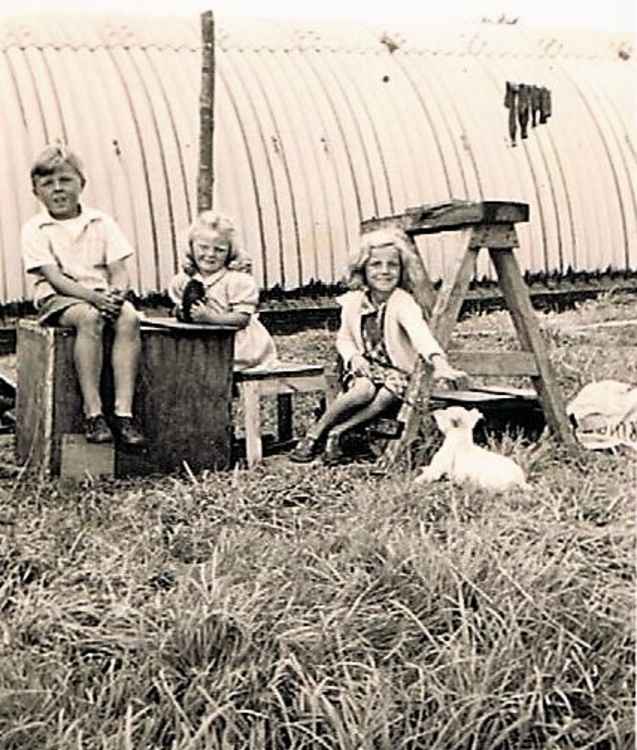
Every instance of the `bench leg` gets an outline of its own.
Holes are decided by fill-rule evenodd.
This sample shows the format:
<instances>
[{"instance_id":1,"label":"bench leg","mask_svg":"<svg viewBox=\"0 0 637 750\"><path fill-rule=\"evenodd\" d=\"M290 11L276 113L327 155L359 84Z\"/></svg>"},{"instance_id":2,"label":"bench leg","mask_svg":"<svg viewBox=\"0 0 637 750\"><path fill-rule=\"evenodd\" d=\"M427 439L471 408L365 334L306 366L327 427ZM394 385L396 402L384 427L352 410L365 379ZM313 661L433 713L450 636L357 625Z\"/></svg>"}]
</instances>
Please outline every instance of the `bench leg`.
<instances>
[{"instance_id":1,"label":"bench leg","mask_svg":"<svg viewBox=\"0 0 637 750\"><path fill-rule=\"evenodd\" d=\"M277 395L277 410L278 438L279 442L284 443L290 441L293 436L292 398L292 394L286 393Z\"/></svg>"},{"instance_id":2,"label":"bench leg","mask_svg":"<svg viewBox=\"0 0 637 750\"><path fill-rule=\"evenodd\" d=\"M239 389L244 410L246 451L247 468L251 468L256 464L260 462L262 458L261 425L260 410L260 390L258 382L245 382L240 385Z\"/></svg>"}]
</instances>

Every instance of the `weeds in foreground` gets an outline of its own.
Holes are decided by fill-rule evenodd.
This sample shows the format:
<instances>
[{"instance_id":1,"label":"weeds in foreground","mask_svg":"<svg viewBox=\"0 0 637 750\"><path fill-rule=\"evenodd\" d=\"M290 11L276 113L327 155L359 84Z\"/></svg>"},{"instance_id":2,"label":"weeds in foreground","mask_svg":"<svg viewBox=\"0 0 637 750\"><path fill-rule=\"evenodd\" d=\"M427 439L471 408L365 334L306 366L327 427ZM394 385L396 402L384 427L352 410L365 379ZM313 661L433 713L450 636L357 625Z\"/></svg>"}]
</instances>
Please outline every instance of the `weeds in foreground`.
<instances>
[{"instance_id":1,"label":"weeds in foreground","mask_svg":"<svg viewBox=\"0 0 637 750\"><path fill-rule=\"evenodd\" d=\"M194 750L236 748L260 750L628 750L634 746L634 510L637 464L628 454L571 453L544 439L532 445L506 435L495 447L515 457L528 472L532 490L493 496L440 483L431 486L413 485L413 472L381 477L366 465L335 468L281 464L253 471L83 483L71 486L25 478L2 484L0 502L0 750ZM578 386L563 364L571 363L583 376L598 377L617 352L583 361L582 348L567 350L557 364L563 388Z\"/></svg>"},{"instance_id":2,"label":"weeds in foreground","mask_svg":"<svg viewBox=\"0 0 637 750\"><path fill-rule=\"evenodd\" d=\"M172 479L88 484L66 497L42 487L36 504L28 486L18 486L2 512L9 531L2 536L2 655L0 663L0 747L5 748L305 748L630 748L632 740L633 640L631 616L633 588L631 466L611 456L594 456L584 478L579 465L557 464L550 448L532 455L517 447L519 459L528 461L534 488L532 492L494 497L443 485L423 490L406 477L373 477L365 467L245 473L201 475L194 483Z\"/></svg>"}]
</instances>

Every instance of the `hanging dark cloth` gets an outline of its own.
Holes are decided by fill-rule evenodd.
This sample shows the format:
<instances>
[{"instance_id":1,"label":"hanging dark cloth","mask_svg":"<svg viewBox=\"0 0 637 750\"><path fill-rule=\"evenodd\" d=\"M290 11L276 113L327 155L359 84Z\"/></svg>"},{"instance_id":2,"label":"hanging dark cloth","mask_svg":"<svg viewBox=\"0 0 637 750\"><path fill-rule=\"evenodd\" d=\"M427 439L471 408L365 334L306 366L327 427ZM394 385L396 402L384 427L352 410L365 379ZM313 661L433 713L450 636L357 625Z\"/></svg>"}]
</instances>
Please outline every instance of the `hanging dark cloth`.
<instances>
[{"instance_id":1,"label":"hanging dark cloth","mask_svg":"<svg viewBox=\"0 0 637 750\"><path fill-rule=\"evenodd\" d=\"M551 93L549 89L545 87L541 87L540 92L541 92L540 113L540 123L543 124L551 117L552 111L552 102Z\"/></svg>"},{"instance_id":2,"label":"hanging dark cloth","mask_svg":"<svg viewBox=\"0 0 637 750\"><path fill-rule=\"evenodd\" d=\"M506 83L506 89L504 102L504 106L509 109L508 124L512 148L516 146L517 121L518 119L517 113L518 93L518 86L508 81Z\"/></svg>"},{"instance_id":3,"label":"hanging dark cloth","mask_svg":"<svg viewBox=\"0 0 637 750\"><path fill-rule=\"evenodd\" d=\"M531 117L532 127L536 127L538 123L540 114L541 106L541 88L535 85L531 87Z\"/></svg>"},{"instance_id":4,"label":"hanging dark cloth","mask_svg":"<svg viewBox=\"0 0 637 750\"><path fill-rule=\"evenodd\" d=\"M522 139L526 139L528 136L528 125L531 107L531 87L525 84L519 84L518 95L518 118Z\"/></svg>"}]
</instances>

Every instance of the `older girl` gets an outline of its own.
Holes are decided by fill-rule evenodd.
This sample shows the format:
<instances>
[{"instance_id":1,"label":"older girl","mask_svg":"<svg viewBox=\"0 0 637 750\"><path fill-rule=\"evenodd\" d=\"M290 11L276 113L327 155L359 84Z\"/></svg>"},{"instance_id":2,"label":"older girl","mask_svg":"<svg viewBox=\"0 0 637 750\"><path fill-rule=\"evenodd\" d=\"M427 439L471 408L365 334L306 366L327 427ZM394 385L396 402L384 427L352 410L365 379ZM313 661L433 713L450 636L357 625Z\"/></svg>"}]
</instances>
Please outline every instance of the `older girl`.
<instances>
[{"instance_id":1,"label":"older girl","mask_svg":"<svg viewBox=\"0 0 637 750\"><path fill-rule=\"evenodd\" d=\"M421 309L411 294L420 261L405 234L397 230L380 229L363 235L360 248L349 264L349 285L351 290L338 299L341 306L341 324L337 335L336 346L345 368L344 383L345 389L299 443L289 457L296 462L309 462L324 449L327 461L337 461L341 455L340 438L345 432L378 416L403 397L419 356L432 366L434 378L456 381L466 379L465 373L450 366L443 351L424 320Z\"/></svg>"},{"instance_id":2,"label":"older girl","mask_svg":"<svg viewBox=\"0 0 637 750\"><path fill-rule=\"evenodd\" d=\"M188 317L196 323L236 326L234 368L238 370L273 364L277 358L274 342L267 330L260 322L256 315L259 296L255 281L247 271L250 265L247 257L240 251L234 226L231 220L212 211L202 212L191 226L188 235L188 248L183 270L174 277L168 289L171 298L175 304L178 317L183 318L184 293L190 283L198 282L202 290L201 299L193 303Z\"/></svg>"}]
</instances>

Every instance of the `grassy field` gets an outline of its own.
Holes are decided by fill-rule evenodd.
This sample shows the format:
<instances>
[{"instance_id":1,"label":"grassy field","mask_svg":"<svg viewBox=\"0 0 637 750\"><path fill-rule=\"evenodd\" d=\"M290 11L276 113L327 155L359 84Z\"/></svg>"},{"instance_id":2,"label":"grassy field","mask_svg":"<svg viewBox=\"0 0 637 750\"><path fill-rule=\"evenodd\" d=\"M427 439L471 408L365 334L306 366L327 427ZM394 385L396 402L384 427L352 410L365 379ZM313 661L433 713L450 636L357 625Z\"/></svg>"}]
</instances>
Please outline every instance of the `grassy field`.
<instances>
[{"instance_id":1,"label":"grassy field","mask_svg":"<svg viewBox=\"0 0 637 750\"><path fill-rule=\"evenodd\" d=\"M634 454L568 452L546 437L533 445L508 435L495 447L516 457L528 472L532 490L495 496L440 483L427 487L413 484L413 470L391 476L375 474L370 464L295 466L278 457L257 470L74 484L23 477L0 482L0 750L308 749L359 750L628 750L634 747L634 508L637 467ZM637 324L581 329L591 323L637 319L637 298L612 295L568 313L541 315L541 324L567 400L590 380L610 377L637 384ZM515 346L508 316L498 313L467 319L458 327L453 347L506 348ZM283 356L319 362L333 362L333 336L317 331L278 340ZM299 410L301 430L311 405Z\"/></svg>"}]
</instances>

